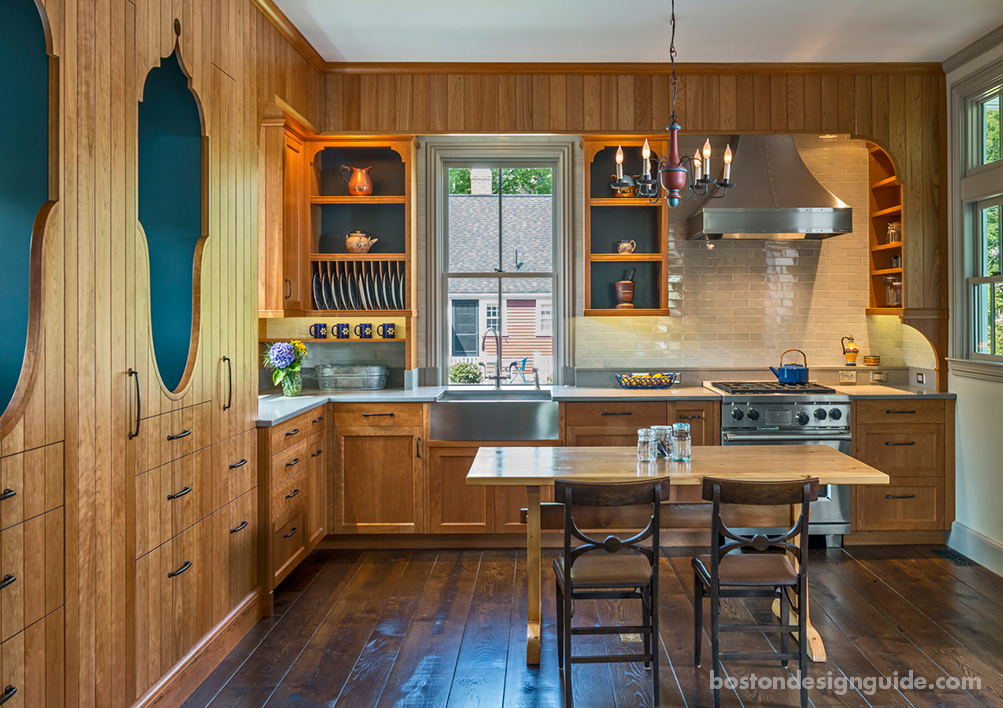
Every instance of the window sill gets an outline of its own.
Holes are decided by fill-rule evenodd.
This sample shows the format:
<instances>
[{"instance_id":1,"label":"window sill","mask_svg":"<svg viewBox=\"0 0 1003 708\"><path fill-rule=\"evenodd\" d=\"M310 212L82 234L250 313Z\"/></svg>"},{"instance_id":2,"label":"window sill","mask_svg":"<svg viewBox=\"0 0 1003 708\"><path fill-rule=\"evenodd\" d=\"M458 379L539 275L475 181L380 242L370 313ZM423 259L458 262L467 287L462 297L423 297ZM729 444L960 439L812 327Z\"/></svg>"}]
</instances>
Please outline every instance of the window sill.
<instances>
[{"instance_id":1,"label":"window sill","mask_svg":"<svg viewBox=\"0 0 1003 708\"><path fill-rule=\"evenodd\" d=\"M1003 362L996 362L968 359L948 358L950 373L957 376L1003 383Z\"/></svg>"}]
</instances>

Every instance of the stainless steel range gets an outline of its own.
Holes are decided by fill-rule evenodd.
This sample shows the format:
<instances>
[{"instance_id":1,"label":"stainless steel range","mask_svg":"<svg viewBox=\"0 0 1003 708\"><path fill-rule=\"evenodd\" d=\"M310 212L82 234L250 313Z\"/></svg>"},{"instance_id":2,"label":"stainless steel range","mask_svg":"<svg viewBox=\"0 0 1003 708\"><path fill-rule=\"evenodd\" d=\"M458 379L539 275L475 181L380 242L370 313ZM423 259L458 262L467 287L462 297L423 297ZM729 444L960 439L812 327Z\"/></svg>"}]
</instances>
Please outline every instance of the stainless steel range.
<instances>
[{"instance_id":1,"label":"stainless steel range","mask_svg":"<svg viewBox=\"0 0 1003 708\"><path fill-rule=\"evenodd\" d=\"M834 389L812 383L792 385L757 381L753 382L705 382L705 386L722 394L721 429L722 445L797 445L824 444L848 454L851 440L849 396L836 393ZM825 534L828 546L842 545L842 535L850 532L851 487L842 485L824 485L820 491L819 500L812 505L809 533L819 535Z\"/></svg>"}]
</instances>

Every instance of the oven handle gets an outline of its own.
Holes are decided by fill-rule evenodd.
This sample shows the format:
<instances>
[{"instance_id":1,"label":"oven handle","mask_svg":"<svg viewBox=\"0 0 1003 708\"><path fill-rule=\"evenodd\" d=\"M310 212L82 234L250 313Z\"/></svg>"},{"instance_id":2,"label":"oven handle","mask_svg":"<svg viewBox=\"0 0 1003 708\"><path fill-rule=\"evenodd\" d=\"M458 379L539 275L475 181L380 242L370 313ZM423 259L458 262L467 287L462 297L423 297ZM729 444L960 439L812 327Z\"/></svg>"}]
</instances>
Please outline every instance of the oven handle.
<instances>
[{"instance_id":1,"label":"oven handle","mask_svg":"<svg viewBox=\"0 0 1003 708\"><path fill-rule=\"evenodd\" d=\"M796 435L772 434L740 434L724 433L724 442L787 442L826 441L851 441L851 433L840 434Z\"/></svg>"}]
</instances>

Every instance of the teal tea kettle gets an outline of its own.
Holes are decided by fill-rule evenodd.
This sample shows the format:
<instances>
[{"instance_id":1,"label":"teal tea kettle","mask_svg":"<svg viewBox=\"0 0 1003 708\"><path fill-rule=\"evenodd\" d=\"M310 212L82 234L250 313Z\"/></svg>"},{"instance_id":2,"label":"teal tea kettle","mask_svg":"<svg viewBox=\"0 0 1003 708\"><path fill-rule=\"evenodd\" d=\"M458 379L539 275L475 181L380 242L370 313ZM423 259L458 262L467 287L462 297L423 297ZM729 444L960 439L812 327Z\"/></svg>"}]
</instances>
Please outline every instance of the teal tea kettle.
<instances>
[{"instance_id":1,"label":"teal tea kettle","mask_svg":"<svg viewBox=\"0 0 1003 708\"><path fill-rule=\"evenodd\" d=\"M781 384L803 384L808 382L809 378L809 371L805 353L798 349L788 349L781 354L780 368L769 367ZM784 365L783 361L786 354L793 351L800 353L804 359L805 364L789 363Z\"/></svg>"}]
</instances>

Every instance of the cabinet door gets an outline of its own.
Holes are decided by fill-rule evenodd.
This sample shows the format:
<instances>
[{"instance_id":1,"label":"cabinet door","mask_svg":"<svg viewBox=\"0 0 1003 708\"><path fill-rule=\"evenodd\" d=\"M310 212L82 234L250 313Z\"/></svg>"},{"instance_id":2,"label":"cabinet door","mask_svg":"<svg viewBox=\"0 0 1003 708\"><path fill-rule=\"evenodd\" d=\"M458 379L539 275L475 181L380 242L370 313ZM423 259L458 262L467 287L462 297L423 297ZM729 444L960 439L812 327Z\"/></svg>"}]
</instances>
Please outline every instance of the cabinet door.
<instances>
[{"instance_id":1,"label":"cabinet door","mask_svg":"<svg viewBox=\"0 0 1003 708\"><path fill-rule=\"evenodd\" d=\"M494 486L495 502L494 533L526 533L526 525L521 520L521 510L527 507L527 492L525 486ZM542 487L541 492L541 502L553 501L553 487ZM559 531L550 531L554 533L562 533Z\"/></svg>"},{"instance_id":2,"label":"cabinet door","mask_svg":"<svg viewBox=\"0 0 1003 708\"><path fill-rule=\"evenodd\" d=\"M256 582L257 556L257 524L256 489L252 489L214 514L212 518L212 537L213 555L211 571L212 575L212 625L216 625L253 590Z\"/></svg>"},{"instance_id":3,"label":"cabinet door","mask_svg":"<svg viewBox=\"0 0 1003 708\"><path fill-rule=\"evenodd\" d=\"M412 427L350 427L335 429L335 531L344 533L423 533L423 509L421 429Z\"/></svg>"},{"instance_id":4,"label":"cabinet door","mask_svg":"<svg viewBox=\"0 0 1003 708\"><path fill-rule=\"evenodd\" d=\"M306 516L305 520L307 545L308 549L313 549L326 534L327 483L326 464L327 457L325 432L322 431L309 437L307 444L308 457Z\"/></svg>"},{"instance_id":5,"label":"cabinet door","mask_svg":"<svg viewBox=\"0 0 1003 708\"><path fill-rule=\"evenodd\" d=\"M170 542L168 577L171 597L173 640L173 654L176 660L184 656L211 627L211 594L212 540L208 521L197 523Z\"/></svg>"},{"instance_id":6,"label":"cabinet door","mask_svg":"<svg viewBox=\"0 0 1003 708\"><path fill-rule=\"evenodd\" d=\"M173 620L175 614L171 590L172 584L168 574L171 569L171 547L169 543L158 547L136 560L135 573L135 647L134 651L136 692L137 697L143 693L180 658L175 655Z\"/></svg>"},{"instance_id":7,"label":"cabinet door","mask_svg":"<svg viewBox=\"0 0 1003 708\"><path fill-rule=\"evenodd\" d=\"M427 532L432 533L489 533L493 531L494 503L494 488L486 486L467 486L466 476L479 448L472 447L442 448L434 447L428 450L428 519Z\"/></svg>"},{"instance_id":8,"label":"cabinet door","mask_svg":"<svg viewBox=\"0 0 1003 708\"><path fill-rule=\"evenodd\" d=\"M667 423L671 425L678 422L689 423L693 445L720 445L720 424L719 417L720 403L715 401L668 401L667 406Z\"/></svg>"}]
</instances>

